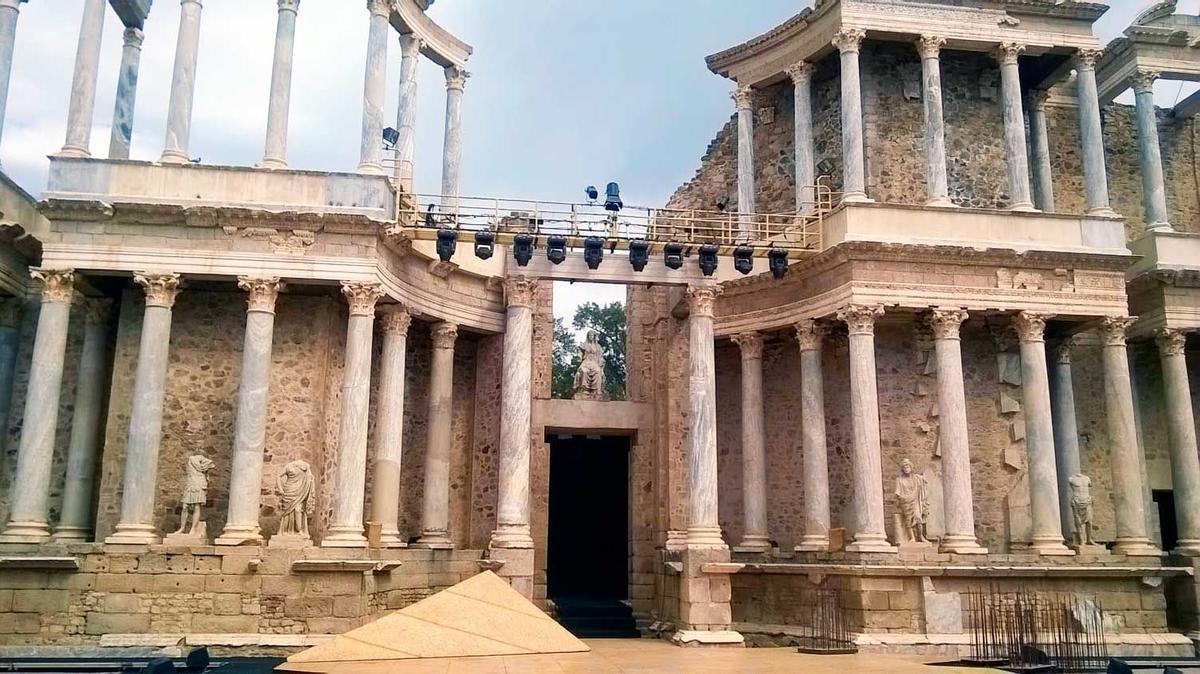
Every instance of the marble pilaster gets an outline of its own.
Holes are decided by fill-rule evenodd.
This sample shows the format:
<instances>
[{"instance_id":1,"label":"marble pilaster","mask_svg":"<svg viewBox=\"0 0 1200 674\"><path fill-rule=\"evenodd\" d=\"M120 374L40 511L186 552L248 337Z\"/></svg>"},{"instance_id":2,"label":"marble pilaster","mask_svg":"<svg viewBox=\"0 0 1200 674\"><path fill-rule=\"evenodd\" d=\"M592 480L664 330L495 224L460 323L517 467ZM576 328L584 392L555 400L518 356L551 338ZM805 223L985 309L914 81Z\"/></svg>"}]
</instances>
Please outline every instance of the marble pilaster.
<instances>
[{"instance_id":1,"label":"marble pilaster","mask_svg":"<svg viewBox=\"0 0 1200 674\"><path fill-rule=\"evenodd\" d=\"M1162 364L1165 409L1170 446L1170 460L1178 539L1175 553L1190 556L1200 556L1200 459L1185 351L1186 347L1186 333L1179 330L1166 329L1160 331L1156 340Z\"/></svg>"},{"instance_id":2,"label":"marble pilaster","mask_svg":"<svg viewBox=\"0 0 1200 674\"><path fill-rule=\"evenodd\" d=\"M1113 551L1129 555L1143 555L1156 556L1160 553L1150 542L1147 533L1140 453L1134 415L1134 403L1126 343L1126 332L1137 319L1126 317L1107 317L1101 320L1099 330L1103 345L1102 359L1104 367L1105 413L1110 444L1109 458L1112 472L1113 497L1116 520L1116 538Z\"/></svg>"},{"instance_id":3,"label":"marble pilaster","mask_svg":"<svg viewBox=\"0 0 1200 674\"><path fill-rule=\"evenodd\" d=\"M114 106L112 126L110 133L109 159L128 159L130 155L135 113L135 105L144 35L142 30L136 27L126 27L123 36L123 47Z\"/></svg>"},{"instance_id":4,"label":"marble pilaster","mask_svg":"<svg viewBox=\"0 0 1200 674\"><path fill-rule=\"evenodd\" d=\"M763 338L758 332L748 332L737 335L732 339L740 348L742 383L741 392L743 499L744 530L741 541L733 550L739 552L769 552L772 547L767 527L766 445L765 440L765 412L763 396Z\"/></svg>"},{"instance_id":5,"label":"marble pilaster","mask_svg":"<svg viewBox=\"0 0 1200 674\"><path fill-rule=\"evenodd\" d=\"M20 4L29 0L0 0L0 136L2 136L8 97Z\"/></svg>"},{"instance_id":6,"label":"marble pilaster","mask_svg":"<svg viewBox=\"0 0 1200 674\"><path fill-rule=\"evenodd\" d=\"M1053 181L1053 172L1050 155L1046 111L1048 92L1043 90L1030 92L1029 101L1029 120L1032 161L1031 167L1033 180L1033 190L1036 209L1053 213L1056 209Z\"/></svg>"},{"instance_id":7,"label":"marble pilaster","mask_svg":"<svg viewBox=\"0 0 1200 674\"><path fill-rule=\"evenodd\" d=\"M754 239L754 215L756 211L756 197L754 149L754 92L750 86L739 86L731 95L736 105L738 127L737 161L737 178L739 225L739 238L749 240Z\"/></svg>"},{"instance_id":8,"label":"marble pilaster","mask_svg":"<svg viewBox=\"0 0 1200 674\"><path fill-rule=\"evenodd\" d=\"M1069 536L1074 530L1073 512L1071 507L1069 478L1082 472L1071 360L1075 339L1069 338L1059 343L1052 351L1049 378L1059 500L1062 531Z\"/></svg>"},{"instance_id":9,"label":"marble pilaster","mask_svg":"<svg viewBox=\"0 0 1200 674\"><path fill-rule=\"evenodd\" d=\"M284 289L284 283L277 277L257 278L242 276L238 278L238 287L247 292L247 309L240 379L237 396L227 522L221 535L214 541L218 545L238 545L262 542L260 520L262 480L271 371L274 319L278 294Z\"/></svg>"},{"instance_id":10,"label":"marble pilaster","mask_svg":"<svg viewBox=\"0 0 1200 674\"><path fill-rule=\"evenodd\" d=\"M947 41L943 36L923 35L916 43L922 62L925 134L927 173L927 206L954 206L949 196L942 87L940 65L940 51Z\"/></svg>"},{"instance_id":11,"label":"marble pilaster","mask_svg":"<svg viewBox=\"0 0 1200 674\"><path fill-rule=\"evenodd\" d=\"M387 41L391 8L389 0L367 0L367 7L370 15L366 61L365 66L360 160L358 173L383 175L382 152L383 111L386 92Z\"/></svg>"},{"instance_id":12,"label":"marble pilaster","mask_svg":"<svg viewBox=\"0 0 1200 674\"><path fill-rule=\"evenodd\" d=\"M41 302L28 383L15 473L12 483L10 518L0 538L0 542L42 542L49 538L49 501L54 449L71 304L74 294L75 274L73 270L52 270L30 269L30 275L42 284Z\"/></svg>"},{"instance_id":13,"label":"marble pilaster","mask_svg":"<svg viewBox=\"0 0 1200 674\"><path fill-rule=\"evenodd\" d=\"M457 213L461 187L460 176L463 144L462 137L462 102L465 84L470 73L455 67L446 67L445 71L446 103L442 180L442 211L449 213Z\"/></svg>"},{"instance_id":14,"label":"marble pilaster","mask_svg":"<svg viewBox=\"0 0 1200 674\"><path fill-rule=\"evenodd\" d=\"M1153 86L1159 76L1158 72L1138 68L1133 77L1133 86L1135 93L1136 113L1143 185L1146 229L1153 231L1173 231L1169 214L1156 111Z\"/></svg>"},{"instance_id":15,"label":"marble pilaster","mask_svg":"<svg viewBox=\"0 0 1200 674\"><path fill-rule=\"evenodd\" d=\"M135 374L124 468L120 517L113 534L104 540L110 544L153 544L159 541L154 523L154 510L162 433L163 409L173 308L181 283L179 273L134 273L134 280L145 291L145 306Z\"/></svg>"},{"instance_id":16,"label":"marble pilaster","mask_svg":"<svg viewBox=\"0 0 1200 674\"><path fill-rule=\"evenodd\" d=\"M536 279L510 277L505 279L505 294L507 313L504 348L498 482L497 528L491 536L490 548L533 548L530 530L530 455L531 449L532 353L533 309L537 286Z\"/></svg>"},{"instance_id":17,"label":"marble pilaster","mask_svg":"<svg viewBox=\"0 0 1200 674\"><path fill-rule=\"evenodd\" d=\"M1013 43L1002 43L993 54L1000 66L1004 130L1010 203L1010 210L1027 211L1034 210L1030 189L1030 180L1021 87L1018 60L1025 49L1024 45Z\"/></svg>"},{"instance_id":18,"label":"marble pilaster","mask_svg":"<svg viewBox=\"0 0 1200 674\"><path fill-rule=\"evenodd\" d=\"M376 428L376 453L372 491L372 521L381 525L381 547L396 548L407 546L398 528L403 446L403 425L405 410L405 395L407 336L411 323L411 317L406 308L400 305L389 305L379 316L383 340L379 376Z\"/></svg>"},{"instance_id":19,"label":"marble pilaster","mask_svg":"<svg viewBox=\"0 0 1200 674\"><path fill-rule=\"evenodd\" d=\"M376 303L385 294L380 284L372 282L344 282L341 290L347 300L349 311L341 393L341 410L338 440L338 460L335 481L333 511L328 532L319 545L323 547L367 547L363 523L367 458L367 432L369 409L372 348Z\"/></svg>"},{"instance_id":20,"label":"marble pilaster","mask_svg":"<svg viewBox=\"0 0 1200 674\"><path fill-rule=\"evenodd\" d=\"M1047 555L1069 555L1074 554L1064 545L1059 508L1058 483L1044 334L1049 315L1022 311L1012 319L1020 341L1023 398L1026 429L1026 446L1028 457L1028 477L1031 495L1032 536L1031 547L1036 553Z\"/></svg>"},{"instance_id":21,"label":"marble pilaster","mask_svg":"<svg viewBox=\"0 0 1200 674\"><path fill-rule=\"evenodd\" d=\"M396 127L399 135L396 147L396 177L403 189L410 194L414 191L413 185L418 91L418 80L417 75L422 41L414 34L401 34L399 38L401 47L400 90Z\"/></svg>"},{"instance_id":22,"label":"marble pilaster","mask_svg":"<svg viewBox=\"0 0 1200 674\"><path fill-rule=\"evenodd\" d=\"M853 447L854 539L846 548L849 552L892 552L896 549L887 542L884 517L882 463L874 335L875 320L884 313L883 307L876 305L849 305L837 311L837 319L847 324L849 336L850 388Z\"/></svg>"},{"instance_id":23,"label":"marble pilaster","mask_svg":"<svg viewBox=\"0 0 1200 674\"><path fill-rule=\"evenodd\" d=\"M829 550L830 509L822 367L822 342L827 330L825 326L812 320L803 320L794 327L800 351L801 383L801 426L804 497L803 535L795 551L825 551Z\"/></svg>"},{"instance_id":24,"label":"marble pilaster","mask_svg":"<svg viewBox=\"0 0 1200 674\"><path fill-rule=\"evenodd\" d=\"M1082 49L1076 56L1076 76L1079 123L1081 134L1084 182L1087 212L1091 215L1116 215L1110 205L1100 105L1096 77L1096 63L1102 53L1098 50Z\"/></svg>"},{"instance_id":25,"label":"marble pilaster","mask_svg":"<svg viewBox=\"0 0 1200 674\"><path fill-rule=\"evenodd\" d=\"M85 0L76 54L67 123L66 139L59 155L67 157L88 157L92 127L104 22L107 5L106 0Z\"/></svg>"},{"instance_id":26,"label":"marble pilaster","mask_svg":"<svg viewBox=\"0 0 1200 674\"><path fill-rule=\"evenodd\" d=\"M287 145L296 22L300 0L277 0L277 24L270 89L267 125L264 155L261 165L266 168L278 169L287 167Z\"/></svg>"},{"instance_id":27,"label":"marble pilaster","mask_svg":"<svg viewBox=\"0 0 1200 674\"><path fill-rule=\"evenodd\" d=\"M449 490L450 456L452 440L453 386L453 369L454 349L457 336L457 325L443 322L435 324L431 329L433 348L430 379L428 427L423 498L422 533L415 547L438 549L454 548L449 529Z\"/></svg>"},{"instance_id":28,"label":"marble pilaster","mask_svg":"<svg viewBox=\"0 0 1200 674\"><path fill-rule=\"evenodd\" d=\"M715 299L723 292L719 285L689 285L687 293L690 354L689 363L689 399L691 404L688 460L689 494L689 511L686 548L727 550L721 533L718 515L718 488L716 434L715 369L713 335Z\"/></svg>"},{"instance_id":29,"label":"marble pilaster","mask_svg":"<svg viewBox=\"0 0 1200 674\"><path fill-rule=\"evenodd\" d=\"M832 45L840 51L841 79L841 112L843 151L844 191L843 202L870 202L866 191L864 123L863 118L861 90L861 76L859 59L861 46L867 34L862 29L846 28L837 32L832 39Z\"/></svg>"},{"instance_id":30,"label":"marble pilaster","mask_svg":"<svg viewBox=\"0 0 1200 674\"><path fill-rule=\"evenodd\" d=\"M812 214L816 209L816 200L815 189L816 179L814 137L813 130L812 77L815 71L815 65L805 60L788 67L787 72L793 82L794 96L794 135L796 210L802 214Z\"/></svg>"},{"instance_id":31,"label":"marble pilaster","mask_svg":"<svg viewBox=\"0 0 1200 674\"><path fill-rule=\"evenodd\" d=\"M107 370L108 346L108 330L111 302L105 299L88 299L84 308L85 319L84 336L76 379L76 386L60 520L55 528L54 539L61 541L83 541L92 539L93 527L91 512L93 503L96 459L102 443L104 405L108 384Z\"/></svg>"},{"instance_id":32,"label":"marble pilaster","mask_svg":"<svg viewBox=\"0 0 1200 674\"><path fill-rule=\"evenodd\" d=\"M181 10L170 96L167 115L167 126L164 150L160 162L165 163L186 163L190 161L189 144L200 34L202 0L181 0Z\"/></svg>"}]
</instances>

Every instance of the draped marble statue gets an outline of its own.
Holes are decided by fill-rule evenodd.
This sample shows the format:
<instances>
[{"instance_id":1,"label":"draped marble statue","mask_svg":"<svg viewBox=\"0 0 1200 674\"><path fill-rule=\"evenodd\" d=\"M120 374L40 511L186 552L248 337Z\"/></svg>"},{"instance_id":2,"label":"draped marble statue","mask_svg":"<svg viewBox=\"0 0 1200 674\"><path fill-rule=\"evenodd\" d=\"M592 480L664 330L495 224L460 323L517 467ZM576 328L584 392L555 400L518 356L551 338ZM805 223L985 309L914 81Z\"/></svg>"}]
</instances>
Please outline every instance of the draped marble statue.
<instances>
[{"instance_id":1,"label":"draped marble statue","mask_svg":"<svg viewBox=\"0 0 1200 674\"><path fill-rule=\"evenodd\" d=\"M207 503L208 473L214 466L213 460L199 454L189 456L185 465L185 481L181 496L181 520L179 528L168 537L173 542L180 538L195 539L206 539L206 523L201 520L203 506Z\"/></svg>"},{"instance_id":2,"label":"draped marble statue","mask_svg":"<svg viewBox=\"0 0 1200 674\"><path fill-rule=\"evenodd\" d=\"M277 536L309 539L308 516L313 512L315 496L315 482L308 463L302 460L294 460L286 464L277 481L277 491L280 501L280 524Z\"/></svg>"},{"instance_id":3,"label":"draped marble statue","mask_svg":"<svg viewBox=\"0 0 1200 674\"><path fill-rule=\"evenodd\" d=\"M912 462L907 458L902 460L900 465L901 473L895 480L895 493L900 513L900 523L903 531L896 534L903 534L900 542L929 543L926 532L930 505L929 501L928 484L924 476L914 473Z\"/></svg>"},{"instance_id":4,"label":"draped marble statue","mask_svg":"<svg viewBox=\"0 0 1200 674\"><path fill-rule=\"evenodd\" d=\"M583 343L579 345L580 363L574 379L574 389L573 398L577 400L607 400L605 389L604 355L596 331L589 331Z\"/></svg>"}]
</instances>

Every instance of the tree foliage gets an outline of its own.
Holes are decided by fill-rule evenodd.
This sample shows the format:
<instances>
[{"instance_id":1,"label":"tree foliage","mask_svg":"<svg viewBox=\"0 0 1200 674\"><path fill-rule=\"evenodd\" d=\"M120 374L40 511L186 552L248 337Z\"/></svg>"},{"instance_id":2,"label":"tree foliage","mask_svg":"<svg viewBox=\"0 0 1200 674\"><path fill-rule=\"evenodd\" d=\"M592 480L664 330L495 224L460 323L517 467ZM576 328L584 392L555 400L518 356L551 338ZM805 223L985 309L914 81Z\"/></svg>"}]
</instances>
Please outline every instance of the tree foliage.
<instances>
[{"instance_id":1,"label":"tree foliage","mask_svg":"<svg viewBox=\"0 0 1200 674\"><path fill-rule=\"evenodd\" d=\"M578 307L572 320L572 327L577 331L595 331L604 354L606 390L610 399L621 400L625 398L626 380L626 342L627 328L625 306L618 301L603 305L593 302L585 302ZM561 319L556 319L554 335L552 395L557 398L570 398L573 392L574 377L580 362L575 332L567 328Z\"/></svg>"}]
</instances>

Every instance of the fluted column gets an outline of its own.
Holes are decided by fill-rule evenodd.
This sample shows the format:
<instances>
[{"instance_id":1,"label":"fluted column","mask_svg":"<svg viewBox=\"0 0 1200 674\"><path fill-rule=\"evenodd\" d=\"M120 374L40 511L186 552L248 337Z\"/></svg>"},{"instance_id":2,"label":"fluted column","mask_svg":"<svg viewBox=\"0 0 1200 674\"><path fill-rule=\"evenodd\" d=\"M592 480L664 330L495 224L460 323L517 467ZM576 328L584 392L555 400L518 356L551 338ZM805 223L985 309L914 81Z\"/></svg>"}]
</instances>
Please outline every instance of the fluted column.
<instances>
[{"instance_id":1,"label":"fluted column","mask_svg":"<svg viewBox=\"0 0 1200 674\"><path fill-rule=\"evenodd\" d=\"M1029 120L1032 161L1033 190L1036 208L1046 212L1054 212L1056 208L1053 183L1053 174L1049 146L1046 112L1048 92L1044 90L1030 92L1029 101Z\"/></svg>"},{"instance_id":2,"label":"fluted column","mask_svg":"<svg viewBox=\"0 0 1200 674\"><path fill-rule=\"evenodd\" d=\"M1134 405L1126 342L1126 332L1138 319L1127 317L1107 317L1101 320L1099 330L1103 343L1105 406L1108 434L1111 445L1109 453L1112 474L1114 507L1116 516L1116 538L1113 551L1129 555L1158 555L1159 551L1151 544L1147 534L1140 454L1134 416Z\"/></svg>"},{"instance_id":3,"label":"fluted column","mask_svg":"<svg viewBox=\"0 0 1200 674\"><path fill-rule=\"evenodd\" d=\"M1024 45L1013 43L1002 43L993 54L1000 66L1003 115L1009 191L1011 201L1010 210L1034 210L1031 198L1025 126L1018 59L1025 49Z\"/></svg>"},{"instance_id":4,"label":"fluted column","mask_svg":"<svg viewBox=\"0 0 1200 674\"><path fill-rule=\"evenodd\" d=\"M129 159L134 122L136 96L139 76L141 52L144 38L143 31L136 27L126 27L123 36L123 47L114 106L112 126L110 133L109 159Z\"/></svg>"},{"instance_id":5,"label":"fluted column","mask_svg":"<svg viewBox=\"0 0 1200 674\"><path fill-rule=\"evenodd\" d=\"M264 158L261 165L266 168L278 169L287 167L287 153L288 129L296 22L300 0L278 0L277 24L270 91Z\"/></svg>"},{"instance_id":6,"label":"fluted column","mask_svg":"<svg viewBox=\"0 0 1200 674\"><path fill-rule=\"evenodd\" d=\"M960 326L968 317L968 312L958 309L934 309L929 316L934 338L937 368L939 439L942 461L945 534L940 546L941 551L959 554L986 554L987 550L979 545L975 530L970 448L961 352Z\"/></svg>"},{"instance_id":7,"label":"fluted column","mask_svg":"<svg viewBox=\"0 0 1200 674\"><path fill-rule=\"evenodd\" d=\"M190 161L189 144L199 46L202 5L201 0L181 0L181 12L168 110L165 146L160 162L165 163L186 163Z\"/></svg>"},{"instance_id":8,"label":"fluted column","mask_svg":"<svg viewBox=\"0 0 1200 674\"><path fill-rule=\"evenodd\" d=\"M1049 555L1067 555L1074 554L1064 545L1059 512L1059 502L1053 428L1044 337L1046 322L1050 315L1022 311L1012 319L1020 341L1029 484L1031 495L1032 539L1031 546L1037 553Z\"/></svg>"},{"instance_id":9,"label":"fluted column","mask_svg":"<svg viewBox=\"0 0 1200 674\"><path fill-rule=\"evenodd\" d=\"M88 157L94 110L103 27L107 5L106 0L85 0L77 47L67 124L66 139L59 155L66 157Z\"/></svg>"},{"instance_id":10,"label":"fluted column","mask_svg":"<svg viewBox=\"0 0 1200 674\"><path fill-rule=\"evenodd\" d=\"M537 280L510 276L505 281L505 297L507 304L507 313L504 346L498 485L497 529L492 534L490 548L533 548L530 530L530 462L531 438L532 309L535 299Z\"/></svg>"},{"instance_id":11,"label":"fluted column","mask_svg":"<svg viewBox=\"0 0 1200 674\"><path fill-rule=\"evenodd\" d=\"M372 520L381 525L381 546L391 548L406 547L406 542L400 535L398 526L401 479L406 370L407 333L411 324L411 316L402 305L390 305L379 317L383 335L378 394L376 428L376 453L372 492Z\"/></svg>"},{"instance_id":12,"label":"fluted column","mask_svg":"<svg viewBox=\"0 0 1200 674\"><path fill-rule=\"evenodd\" d=\"M376 303L384 294L380 284L372 282L342 282L342 292L349 304L349 314L341 395L341 410L338 440L338 457L332 518L328 532L321 542L321 547L366 547L363 524L367 453L367 429L369 410L373 327Z\"/></svg>"},{"instance_id":13,"label":"fluted column","mask_svg":"<svg viewBox=\"0 0 1200 674\"><path fill-rule=\"evenodd\" d=\"M1173 231L1168 208L1156 109L1154 99L1153 85L1159 76L1158 72L1138 68L1132 79L1135 93L1136 112L1141 164L1146 229L1153 231Z\"/></svg>"},{"instance_id":14,"label":"fluted column","mask_svg":"<svg viewBox=\"0 0 1200 674\"><path fill-rule=\"evenodd\" d=\"M16 469L12 484L10 517L0 542L41 542L49 538L49 498L54 450L70 311L74 290L75 275L73 270L50 270L30 269L31 276L42 284L41 304L27 389Z\"/></svg>"},{"instance_id":15,"label":"fluted column","mask_svg":"<svg viewBox=\"0 0 1200 674\"><path fill-rule=\"evenodd\" d=\"M397 117L398 140L396 146L397 161L396 168L396 177L403 189L410 194L413 190L416 120L417 115L418 83L417 75L422 41L412 33L399 36L402 55L400 69L400 94Z\"/></svg>"},{"instance_id":16,"label":"fluted column","mask_svg":"<svg viewBox=\"0 0 1200 674\"><path fill-rule=\"evenodd\" d=\"M102 299L88 299L84 308L85 318L83 346L80 353L70 437L68 445L66 471L60 520L54 532L54 540L79 541L91 540L93 533L92 512L96 458L101 445L105 393L108 388L107 368L108 346L108 329L111 301Z\"/></svg>"},{"instance_id":17,"label":"fluted column","mask_svg":"<svg viewBox=\"0 0 1200 674\"><path fill-rule=\"evenodd\" d=\"M924 105L925 136L927 167L927 206L954 206L949 196L942 89L940 69L940 51L947 41L945 37L924 34L916 43L922 60Z\"/></svg>"},{"instance_id":18,"label":"fluted column","mask_svg":"<svg viewBox=\"0 0 1200 674\"><path fill-rule=\"evenodd\" d=\"M801 383L801 431L804 497L803 535L795 551L827 551L829 547L830 515L825 418L823 394L822 355L822 340L827 331L824 326L812 320L803 320L794 327L800 351Z\"/></svg>"},{"instance_id":19,"label":"fluted column","mask_svg":"<svg viewBox=\"0 0 1200 674\"><path fill-rule=\"evenodd\" d=\"M1186 358L1186 333L1180 330L1166 329L1159 332L1157 342L1161 360L1165 393L1164 400L1170 446L1170 457L1178 539L1174 553L1191 556L1200 556L1200 460Z\"/></svg>"},{"instance_id":20,"label":"fluted column","mask_svg":"<svg viewBox=\"0 0 1200 674\"><path fill-rule=\"evenodd\" d=\"M885 312L879 305L851 305L837 311L837 318L847 324L849 335L850 389L853 444L854 540L846 549L851 552L891 552L896 549L887 542L884 519L882 464L874 336L874 321Z\"/></svg>"},{"instance_id":21,"label":"fluted column","mask_svg":"<svg viewBox=\"0 0 1200 674\"><path fill-rule=\"evenodd\" d=\"M442 549L454 548L449 529L449 483L453 412L453 372L454 348L457 337L457 325L450 323L438 323L431 328L433 352L431 362L427 443L424 479L422 534L416 545L423 548Z\"/></svg>"},{"instance_id":22,"label":"fluted column","mask_svg":"<svg viewBox=\"0 0 1200 674\"><path fill-rule=\"evenodd\" d=\"M1078 112L1082 146L1084 183L1087 212L1091 215L1116 215L1110 206L1100 105L1097 87L1095 65L1102 53L1098 50L1083 49L1078 52L1076 59Z\"/></svg>"},{"instance_id":23,"label":"fluted column","mask_svg":"<svg viewBox=\"0 0 1200 674\"><path fill-rule=\"evenodd\" d=\"M804 60L789 67L786 71L792 80L794 91L794 108L795 200L797 213L810 214L816 210L816 196L814 190L816 179L812 102L812 77L815 72L815 65Z\"/></svg>"},{"instance_id":24,"label":"fluted column","mask_svg":"<svg viewBox=\"0 0 1200 674\"><path fill-rule=\"evenodd\" d=\"M278 294L285 286L278 277L257 278L240 276L237 285L247 292L247 310L235 422L227 521L221 536L214 542L218 545L239 545L247 543L262 543L260 521L263 466L271 373L274 319Z\"/></svg>"},{"instance_id":25,"label":"fluted column","mask_svg":"<svg viewBox=\"0 0 1200 674\"><path fill-rule=\"evenodd\" d=\"M442 178L443 212L457 213L461 187L460 176L463 144L462 137L462 101L466 80L470 75L459 67L445 67L446 101L446 110Z\"/></svg>"},{"instance_id":26,"label":"fluted column","mask_svg":"<svg viewBox=\"0 0 1200 674\"><path fill-rule=\"evenodd\" d=\"M1072 338L1067 338L1057 345L1051 354L1050 388L1058 490L1062 531L1069 536L1074 530L1073 512L1070 503L1070 477L1081 472L1081 466L1078 428L1074 396L1071 353L1076 341Z\"/></svg>"},{"instance_id":27,"label":"fluted column","mask_svg":"<svg viewBox=\"0 0 1200 674\"><path fill-rule=\"evenodd\" d=\"M688 548L726 548L719 524L716 431L715 376L713 333L713 312L715 300L723 291L718 285L691 285L687 291L690 356L689 399L691 404L688 459L689 477L689 514L686 544Z\"/></svg>"},{"instance_id":28,"label":"fluted column","mask_svg":"<svg viewBox=\"0 0 1200 674\"><path fill-rule=\"evenodd\" d=\"M861 94L861 77L859 59L860 49L866 34L863 29L842 29L833 36L832 45L840 51L841 79L841 113L843 146L844 202L860 202L869 201L866 190L864 129Z\"/></svg>"},{"instance_id":29,"label":"fluted column","mask_svg":"<svg viewBox=\"0 0 1200 674\"><path fill-rule=\"evenodd\" d=\"M772 548L768 532L767 513L765 425L762 381L763 375L763 340L759 333L749 332L737 335L732 339L741 349L742 387L741 404L742 434L743 503L744 529L741 541L734 549L739 552L767 552Z\"/></svg>"},{"instance_id":30,"label":"fluted column","mask_svg":"<svg viewBox=\"0 0 1200 674\"><path fill-rule=\"evenodd\" d=\"M0 0L0 136L2 136L7 104L12 64L20 4L29 0Z\"/></svg>"},{"instance_id":31,"label":"fluted column","mask_svg":"<svg viewBox=\"0 0 1200 674\"><path fill-rule=\"evenodd\" d=\"M153 544L159 541L153 521L162 431L164 396L167 372L172 315L172 309L180 288L180 274L134 273L134 280L145 291L145 304L132 397L124 470L120 518L113 534L106 538L105 543Z\"/></svg>"},{"instance_id":32,"label":"fluted column","mask_svg":"<svg viewBox=\"0 0 1200 674\"><path fill-rule=\"evenodd\" d=\"M754 232L754 214L756 210L756 198L754 144L754 100L753 89L749 86L739 86L731 95L736 105L738 129L737 178L739 223L739 238L752 239Z\"/></svg>"},{"instance_id":33,"label":"fluted column","mask_svg":"<svg viewBox=\"0 0 1200 674\"><path fill-rule=\"evenodd\" d=\"M363 104L359 173L374 174L383 174L382 155L382 142L384 97L386 93L387 39L389 30L390 0L367 0L367 7L370 13L367 52L365 68Z\"/></svg>"}]
</instances>

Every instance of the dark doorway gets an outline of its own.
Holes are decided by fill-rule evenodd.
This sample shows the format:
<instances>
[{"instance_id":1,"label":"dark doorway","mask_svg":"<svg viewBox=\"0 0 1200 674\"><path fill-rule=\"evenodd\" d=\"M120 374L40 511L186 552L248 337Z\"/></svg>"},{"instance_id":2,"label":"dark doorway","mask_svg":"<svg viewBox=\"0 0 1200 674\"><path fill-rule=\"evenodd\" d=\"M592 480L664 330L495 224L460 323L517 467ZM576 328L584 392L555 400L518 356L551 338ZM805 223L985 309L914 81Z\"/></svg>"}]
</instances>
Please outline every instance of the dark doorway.
<instances>
[{"instance_id":1,"label":"dark doorway","mask_svg":"<svg viewBox=\"0 0 1200 674\"><path fill-rule=\"evenodd\" d=\"M548 595L555 603L559 620L576 635L590 637L637 637L631 610L625 601L628 595L628 499L630 438L614 436L554 435L550 437L550 475L547 580Z\"/></svg>"},{"instance_id":2,"label":"dark doorway","mask_svg":"<svg viewBox=\"0 0 1200 674\"><path fill-rule=\"evenodd\" d=\"M1178 538L1175 503L1172 490L1152 490L1152 499L1156 506L1159 518L1162 550L1172 550L1177 546Z\"/></svg>"}]
</instances>

